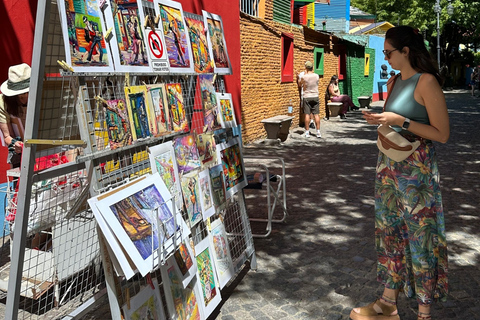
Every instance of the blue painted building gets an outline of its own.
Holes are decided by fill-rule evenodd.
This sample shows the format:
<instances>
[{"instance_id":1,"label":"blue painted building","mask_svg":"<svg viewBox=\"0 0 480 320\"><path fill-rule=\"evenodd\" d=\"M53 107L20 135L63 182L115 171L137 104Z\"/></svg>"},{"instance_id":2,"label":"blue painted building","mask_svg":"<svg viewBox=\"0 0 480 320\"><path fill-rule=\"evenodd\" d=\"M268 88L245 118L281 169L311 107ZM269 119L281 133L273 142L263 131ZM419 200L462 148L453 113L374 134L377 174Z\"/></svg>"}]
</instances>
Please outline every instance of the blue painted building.
<instances>
[{"instance_id":1,"label":"blue painted building","mask_svg":"<svg viewBox=\"0 0 480 320\"><path fill-rule=\"evenodd\" d=\"M330 32L344 33L348 33L350 28L350 0L331 0L329 4L327 3L315 3L315 30L322 30ZM322 23L325 22L325 25Z\"/></svg>"}]
</instances>

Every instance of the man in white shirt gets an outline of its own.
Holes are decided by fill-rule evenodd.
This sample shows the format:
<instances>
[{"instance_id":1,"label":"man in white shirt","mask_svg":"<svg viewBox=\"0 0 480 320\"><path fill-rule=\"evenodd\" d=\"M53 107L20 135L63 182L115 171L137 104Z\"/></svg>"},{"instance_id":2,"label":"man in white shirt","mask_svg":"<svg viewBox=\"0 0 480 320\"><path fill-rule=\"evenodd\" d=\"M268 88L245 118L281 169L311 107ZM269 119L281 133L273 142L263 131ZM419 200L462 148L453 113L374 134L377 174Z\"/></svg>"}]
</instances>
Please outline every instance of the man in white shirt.
<instances>
[{"instance_id":1,"label":"man in white shirt","mask_svg":"<svg viewBox=\"0 0 480 320\"><path fill-rule=\"evenodd\" d=\"M309 127L311 116L309 115L313 115L317 131L316 132L316 137L321 138L320 128L319 105L319 97L318 88L319 78L318 74L313 72L313 66L312 62L308 61L305 64L305 72L302 76L299 73L299 85L302 89L303 103L303 108L305 115L305 130L304 137L310 137Z\"/></svg>"}]
</instances>

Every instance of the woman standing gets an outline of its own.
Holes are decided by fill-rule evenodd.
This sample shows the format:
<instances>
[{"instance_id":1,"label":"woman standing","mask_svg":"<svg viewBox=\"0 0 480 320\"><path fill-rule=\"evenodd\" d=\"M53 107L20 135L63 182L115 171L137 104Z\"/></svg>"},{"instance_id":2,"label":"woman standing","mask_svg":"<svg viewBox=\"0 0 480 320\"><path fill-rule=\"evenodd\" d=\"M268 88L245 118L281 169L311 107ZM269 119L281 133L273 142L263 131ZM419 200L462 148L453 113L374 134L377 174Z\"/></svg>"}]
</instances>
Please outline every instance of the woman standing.
<instances>
[{"instance_id":1,"label":"woman standing","mask_svg":"<svg viewBox=\"0 0 480 320\"><path fill-rule=\"evenodd\" d=\"M340 110L340 115L341 119L346 119L346 114L349 108L349 107L353 110L357 110L360 108L356 106L355 106L349 96L345 94L340 94L340 91L338 85L338 76L334 75L331 78L328 88L328 92L330 100L333 102L339 102L343 103L343 106L341 112Z\"/></svg>"},{"instance_id":2,"label":"woman standing","mask_svg":"<svg viewBox=\"0 0 480 320\"><path fill-rule=\"evenodd\" d=\"M447 272L447 249L442 199L439 184L439 176L436 153L432 141L446 143L450 134L448 113L444 95L441 89L442 81L437 69L424 44L422 35L417 30L407 26L400 26L389 29L386 34L383 52L392 69L401 70L389 87L389 99L385 106L385 112L379 114L363 111L364 117L369 124L389 125L409 140L418 140L422 143L406 160L399 162L392 161L384 153L379 153L376 172L375 191L375 239L377 255L377 278L385 287L381 298L367 306L353 309L349 317L354 320L385 319L399 319L396 303L399 291L403 290L407 297L416 299L418 303L418 320L431 319L430 307L434 300L445 300L448 291Z\"/></svg>"},{"instance_id":3,"label":"woman standing","mask_svg":"<svg viewBox=\"0 0 480 320\"><path fill-rule=\"evenodd\" d=\"M23 64L11 66L8 72L8 79L1 85L0 104L0 128L2 132L5 143L8 147L9 152L7 160L14 168L20 166L21 155L23 147L23 129L25 125L26 111L30 81L31 67L24 63Z\"/></svg>"}]
</instances>

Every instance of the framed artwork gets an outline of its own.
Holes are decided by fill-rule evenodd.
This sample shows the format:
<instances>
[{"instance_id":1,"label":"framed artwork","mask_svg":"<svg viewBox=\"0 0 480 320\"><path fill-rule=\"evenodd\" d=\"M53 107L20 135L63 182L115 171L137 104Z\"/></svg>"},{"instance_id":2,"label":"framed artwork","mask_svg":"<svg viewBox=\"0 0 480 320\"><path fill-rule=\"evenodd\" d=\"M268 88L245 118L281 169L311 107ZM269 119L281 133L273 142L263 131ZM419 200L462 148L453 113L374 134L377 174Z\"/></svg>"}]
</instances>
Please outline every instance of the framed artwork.
<instances>
[{"instance_id":1,"label":"framed artwork","mask_svg":"<svg viewBox=\"0 0 480 320\"><path fill-rule=\"evenodd\" d=\"M176 211L177 212L183 208L183 199L180 184L180 180L175 156L175 152L173 148L172 141L167 141L167 142L157 145L148 148L152 173L158 173L168 189L171 195L175 197Z\"/></svg>"},{"instance_id":2,"label":"framed artwork","mask_svg":"<svg viewBox=\"0 0 480 320\"><path fill-rule=\"evenodd\" d=\"M183 241L174 254L167 259L164 266L168 269L173 268L177 275L177 277L182 284L182 288L187 288L187 287L196 275L197 267L193 251L189 243L183 243ZM189 268L186 263L184 266L185 270L182 270L181 264L179 264L179 261L189 263ZM189 242L188 239L185 241Z\"/></svg>"},{"instance_id":3,"label":"framed artwork","mask_svg":"<svg viewBox=\"0 0 480 320\"><path fill-rule=\"evenodd\" d=\"M110 72L114 71L114 65L109 47L106 43L103 34L105 33L106 27L102 18L102 14L97 1L61 0L57 2L59 10L65 47L66 63L73 67L75 72Z\"/></svg>"},{"instance_id":4,"label":"framed artwork","mask_svg":"<svg viewBox=\"0 0 480 320\"><path fill-rule=\"evenodd\" d=\"M184 16L181 3L167 0L155 0L161 20L161 26L166 44L166 49L168 57L170 72L175 73L194 73L194 68L192 58L192 53L189 35L184 22Z\"/></svg>"},{"instance_id":5,"label":"framed artwork","mask_svg":"<svg viewBox=\"0 0 480 320\"><path fill-rule=\"evenodd\" d=\"M207 237L198 243L195 248L197 267L197 275L201 290L200 300L202 305L205 317L208 317L221 301L220 289L217 277L215 271L215 267L213 259L213 254Z\"/></svg>"},{"instance_id":6,"label":"framed artwork","mask_svg":"<svg viewBox=\"0 0 480 320\"><path fill-rule=\"evenodd\" d=\"M199 186L198 172L195 170L181 176L181 184L183 196L187 213L189 220L190 227L193 228L196 224L202 220L201 199L200 187Z\"/></svg>"},{"instance_id":7,"label":"framed artwork","mask_svg":"<svg viewBox=\"0 0 480 320\"><path fill-rule=\"evenodd\" d=\"M172 127L175 132L188 132L189 128L188 121L186 117L186 112L182 92L180 83L174 83L172 84L165 84L166 93L167 97L168 108L170 112L169 116L172 123Z\"/></svg>"},{"instance_id":8,"label":"framed artwork","mask_svg":"<svg viewBox=\"0 0 480 320\"><path fill-rule=\"evenodd\" d=\"M117 100L108 100L106 104L104 102L103 104L105 116L106 127L108 134L109 145L112 150L128 145L132 144L132 136L130 128L128 113L126 104L124 99L119 99Z\"/></svg>"},{"instance_id":9,"label":"framed artwork","mask_svg":"<svg viewBox=\"0 0 480 320\"><path fill-rule=\"evenodd\" d=\"M215 263L216 268L216 272L219 282L221 289L225 286L234 275L234 269L230 251L229 244L227 236L223 222L219 219L217 219L211 223L211 231L209 239Z\"/></svg>"},{"instance_id":10,"label":"framed artwork","mask_svg":"<svg viewBox=\"0 0 480 320\"><path fill-rule=\"evenodd\" d=\"M126 303L123 307L123 314L126 320L142 320L146 319L153 320L164 320L166 319L161 299L158 285L156 279L152 279L153 284L154 288L149 285L141 289L140 292L130 299L130 308Z\"/></svg>"},{"instance_id":11,"label":"framed artwork","mask_svg":"<svg viewBox=\"0 0 480 320\"><path fill-rule=\"evenodd\" d=\"M199 75L198 80L199 78L203 106L204 110L204 123L206 127L205 131L209 132L217 129L221 127L220 123L218 119L219 114L217 104L217 97L215 89L213 83L213 75Z\"/></svg>"},{"instance_id":12,"label":"framed artwork","mask_svg":"<svg viewBox=\"0 0 480 320\"><path fill-rule=\"evenodd\" d=\"M214 64L208 48L208 44L206 30L204 22L203 16L190 13L185 13L185 22L188 32L190 39L192 50L194 65L194 69L196 73L214 73Z\"/></svg>"},{"instance_id":13,"label":"framed artwork","mask_svg":"<svg viewBox=\"0 0 480 320\"><path fill-rule=\"evenodd\" d=\"M201 167L200 157L197 149L195 136L192 134L189 135L175 138L173 141L173 145L175 152L176 159L179 173L182 174L187 173L190 171Z\"/></svg>"},{"instance_id":14,"label":"framed artwork","mask_svg":"<svg viewBox=\"0 0 480 320\"><path fill-rule=\"evenodd\" d=\"M247 185L247 181L243 162L243 158L240 147L240 138L234 138L226 142L217 145L217 157L222 165L224 173L224 177L226 194L227 199Z\"/></svg>"},{"instance_id":15,"label":"framed artwork","mask_svg":"<svg viewBox=\"0 0 480 320\"><path fill-rule=\"evenodd\" d=\"M127 104L129 118L133 141L140 139L147 138L151 136L149 121L149 114L148 116L149 109L147 105L147 89L144 85L142 86L132 86L124 88L125 92L125 97Z\"/></svg>"},{"instance_id":16,"label":"framed artwork","mask_svg":"<svg viewBox=\"0 0 480 320\"><path fill-rule=\"evenodd\" d=\"M236 127L237 125L235 118L234 110L232 100L231 93L220 93L216 92L217 99L217 103L219 112L219 116L222 128L229 128Z\"/></svg>"},{"instance_id":17,"label":"framed artwork","mask_svg":"<svg viewBox=\"0 0 480 320\"><path fill-rule=\"evenodd\" d=\"M142 8L138 4L142 2L138 0L131 0L127 1L121 0L109 0L110 4L104 11L105 16L108 26L113 28L113 37L111 41L112 54L115 62L115 70L121 72L152 72L149 62L149 58L146 47L146 38L142 27L144 22Z\"/></svg>"},{"instance_id":18,"label":"framed artwork","mask_svg":"<svg viewBox=\"0 0 480 320\"><path fill-rule=\"evenodd\" d=\"M155 136L161 136L169 133L173 131L168 108L167 103L167 98L164 84L154 84L152 85L146 85L147 90L148 104L147 104L150 109L149 114L149 122L152 134Z\"/></svg>"},{"instance_id":19,"label":"framed artwork","mask_svg":"<svg viewBox=\"0 0 480 320\"><path fill-rule=\"evenodd\" d=\"M214 61L214 72L220 74L231 74L231 66L228 54L227 49L224 33L222 18L218 15L202 10L205 25L206 25L208 33L207 37L209 49Z\"/></svg>"},{"instance_id":20,"label":"framed artwork","mask_svg":"<svg viewBox=\"0 0 480 320\"><path fill-rule=\"evenodd\" d=\"M210 178L209 171L207 168L199 173L198 180L200 187L200 195L202 211L203 220L207 219L215 214L215 209L213 201L213 197Z\"/></svg>"},{"instance_id":21,"label":"framed artwork","mask_svg":"<svg viewBox=\"0 0 480 320\"><path fill-rule=\"evenodd\" d=\"M151 175L136 183L125 187L118 187L116 192L111 193L97 202L96 206L118 240L140 272L144 276L152 270L155 265L156 250L161 246L169 247L168 240L173 243L172 237L178 228L172 210L172 203L170 193L162 180L158 179L158 175Z\"/></svg>"},{"instance_id":22,"label":"framed artwork","mask_svg":"<svg viewBox=\"0 0 480 320\"><path fill-rule=\"evenodd\" d=\"M213 199L216 210L221 210L225 208L226 204L225 178L224 175L222 163L214 166L209 169Z\"/></svg>"},{"instance_id":23,"label":"framed artwork","mask_svg":"<svg viewBox=\"0 0 480 320\"><path fill-rule=\"evenodd\" d=\"M200 294L200 290L196 274L192 279L190 283L185 287L184 287L182 282L176 271L174 266L165 267L167 266L162 264L161 272L164 288L165 298L170 319L179 320L199 320L204 319L202 307L199 301Z\"/></svg>"},{"instance_id":24,"label":"framed artwork","mask_svg":"<svg viewBox=\"0 0 480 320\"><path fill-rule=\"evenodd\" d=\"M203 168L208 167L217 163L216 150L216 145L213 133L209 133L197 134L196 137L196 143L199 155L200 160Z\"/></svg>"}]
</instances>

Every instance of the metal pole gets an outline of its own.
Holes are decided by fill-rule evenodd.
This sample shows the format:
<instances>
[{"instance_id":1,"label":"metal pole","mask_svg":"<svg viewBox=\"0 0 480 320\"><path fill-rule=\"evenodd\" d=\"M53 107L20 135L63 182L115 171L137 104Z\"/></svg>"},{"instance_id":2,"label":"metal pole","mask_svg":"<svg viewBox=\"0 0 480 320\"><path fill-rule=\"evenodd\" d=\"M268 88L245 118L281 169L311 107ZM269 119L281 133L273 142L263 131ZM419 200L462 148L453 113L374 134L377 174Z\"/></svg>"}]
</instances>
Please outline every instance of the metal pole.
<instances>
[{"instance_id":1,"label":"metal pole","mask_svg":"<svg viewBox=\"0 0 480 320\"><path fill-rule=\"evenodd\" d=\"M440 71L440 69L440 28L440 9L441 11L440 4L440 0L436 0L435 10L437 14L437 57L438 67Z\"/></svg>"}]
</instances>

